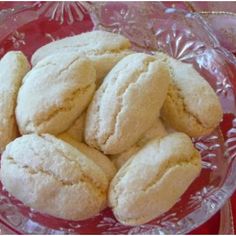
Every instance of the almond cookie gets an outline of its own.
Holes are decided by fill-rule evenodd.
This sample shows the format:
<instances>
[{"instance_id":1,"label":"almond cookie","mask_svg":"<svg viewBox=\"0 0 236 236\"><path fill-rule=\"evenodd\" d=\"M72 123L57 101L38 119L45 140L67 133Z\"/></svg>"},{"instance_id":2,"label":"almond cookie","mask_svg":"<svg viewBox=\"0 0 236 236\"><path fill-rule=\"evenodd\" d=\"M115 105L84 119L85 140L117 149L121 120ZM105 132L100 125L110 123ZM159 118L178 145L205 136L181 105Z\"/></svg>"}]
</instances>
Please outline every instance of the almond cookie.
<instances>
[{"instance_id":1,"label":"almond cookie","mask_svg":"<svg viewBox=\"0 0 236 236\"><path fill-rule=\"evenodd\" d=\"M87 107L92 97L95 90L95 83L96 77L95 70L89 59L79 57L75 54L65 53L59 56L53 55L46 58L39 62L24 78L22 87L20 88L17 100L16 115L17 121L21 134L34 133L32 132L41 133L59 134L68 129L73 123Z\"/></svg>"},{"instance_id":2,"label":"almond cookie","mask_svg":"<svg viewBox=\"0 0 236 236\"><path fill-rule=\"evenodd\" d=\"M205 79L196 71L192 65L184 63L169 57L162 54L156 54L161 57L165 57L170 66L172 79L168 90L167 97L164 103L161 114L162 117L168 125L178 131L184 132L190 136L196 137L209 134L217 127L221 120L223 115L222 109L218 98L215 92Z\"/></svg>"},{"instance_id":3,"label":"almond cookie","mask_svg":"<svg viewBox=\"0 0 236 236\"><path fill-rule=\"evenodd\" d=\"M134 145L126 151L120 154L110 156L110 157L112 161L118 169L120 169L128 159L129 159L147 143L151 140L155 138L161 138L167 135L167 131L165 129L164 125L163 125L161 120L158 118L157 120L151 128L145 132L141 139Z\"/></svg>"},{"instance_id":4,"label":"almond cookie","mask_svg":"<svg viewBox=\"0 0 236 236\"><path fill-rule=\"evenodd\" d=\"M125 164L118 172L111 182L108 197L109 203L117 220L126 225L136 225L143 224L157 217L171 208L199 174L201 169L201 160L199 152L194 147L189 137L182 133L173 133L161 139L155 139L146 145L129 160Z\"/></svg>"},{"instance_id":5,"label":"almond cookie","mask_svg":"<svg viewBox=\"0 0 236 236\"><path fill-rule=\"evenodd\" d=\"M78 142L69 135L65 133L58 136L58 138L59 138L76 148L87 157L93 161L103 170L107 177L109 181L113 178L116 172L116 169L114 165L109 158L97 150L93 148L92 148L85 144L80 142Z\"/></svg>"},{"instance_id":6,"label":"almond cookie","mask_svg":"<svg viewBox=\"0 0 236 236\"><path fill-rule=\"evenodd\" d=\"M29 134L16 139L8 145L2 156L1 165L1 181L8 192L20 200L26 205L44 213L60 218L68 220L81 220L89 218L97 214L106 205L108 182L106 175L96 164L75 148L68 144L50 135L45 134L40 136L36 134Z\"/></svg>"},{"instance_id":7,"label":"almond cookie","mask_svg":"<svg viewBox=\"0 0 236 236\"><path fill-rule=\"evenodd\" d=\"M15 118L15 110L16 104L17 94L22 82L22 80L25 75L29 70L30 66L25 56L22 52L18 51L11 51L6 54L0 61L0 153L4 150L6 145L13 140L18 136L18 130Z\"/></svg>"},{"instance_id":8,"label":"almond cookie","mask_svg":"<svg viewBox=\"0 0 236 236\"><path fill-rule=\"evenodd\" d=\"M57 53L69 52L76 53L82 56L86 55L93 62L96 69L97 77L97 83L99 84L101 81L114 65L125 56L131 53L130 49L131 45L128 39L118 34L102 31L93 31L89 32L55 41L43 46L36 51L33 55L31 61L34 66L41 60L47 56L52 54Z\"/></svg>"},{"instance_id":9,"label":"almond cookie","mask_svg":"<svg viewBox=\"0 0 236 236\"><path fill-rule=\"evenodd\" d=\"M142 53L135 53L124 58L111 70L100 87L96 92L91 103L87 111L85 129L85 141L91 146L103 151L106 154L117 154L126 150L138 141L145 132L151 127L159 113L165 99L169 82L169 71L167 66L161 61L152 56Z\"/></svg>"}]
</instances>

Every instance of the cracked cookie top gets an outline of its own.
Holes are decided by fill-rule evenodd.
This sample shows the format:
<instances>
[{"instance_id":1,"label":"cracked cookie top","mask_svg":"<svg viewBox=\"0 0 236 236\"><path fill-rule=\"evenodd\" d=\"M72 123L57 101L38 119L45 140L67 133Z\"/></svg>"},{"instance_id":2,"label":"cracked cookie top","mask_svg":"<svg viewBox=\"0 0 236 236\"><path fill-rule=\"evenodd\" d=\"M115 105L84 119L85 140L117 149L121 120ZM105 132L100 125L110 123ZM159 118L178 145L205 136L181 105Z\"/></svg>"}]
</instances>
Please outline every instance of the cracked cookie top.
<instances>
[{"instance_id":1,"label":"cracked cookie top","mask_svg":"<svg viewBox=\"0 0 236 236\"><path fill-rule=\"evenodd\" d=\"M157 217L171 208L176 203L179 198L186 190L195 178L199 175L201 168L201 160L199 152L194 147L190 139L186 134L180 133L173 133L162 138L158 138L151 141L147 144L123 165L111 182L109 192L109 204L112 208L115 215L119 222L129 225L136 225L145 223Z\"/></svg>"},{"instance_id":2,"label":"cracked cookie top","mask_svg":"<svg viewBox=\"0 0 236 236\"><path fill-rule=\"evenodd\" d=\"M139 140L144 132L152 126L158 116L166 95L169 82L169 71L167 66L159 60L152 56L142 53L135 53L123 58L109 73L100 87L96 92L90 105L87 111L85 129L85 141L91 146L101 150L107 154L117 154L126 150Z\"/></svg>"},{"instance_id":3,"label":"cracked cookie top","mask_svg":"<svg viewBox=\"0 0 236 236\"><path fill-rule=\"evenodd\" d=\"M1 164L1 180L8 191L27 205L43 212L60 218L77 220L87 218L99 212L106 204L106 195L108 184L108 180L101 168L83 154L68 144L58 139L51 135L45 134L44 135L30 134L16 139L8 145L2 157Z\"/></svg>"},{"instance_id":4,"label":"cracked cookie top","mask_svg":"<svg viewBox=\"0 0 236 236\"><path fill-rule=\"evenodd\" d=\"M158 57L165 57L166 61L170 67L171 76L171 80L166 99L162 108L161 115L168 125L178 131L183 132L193 137L196 137L206 135L216 128L222 119L223 113L219 99L213 89L209 84L194 68L191 64L184 63L168 56L161 54L157 54Z\"/></svg>"},{"instance_id":5,"label":"cracked cookie top","mask_svg":"<svg viewBox=\"0 0 236 236\"><path fill-rule=\"evenodd\" d=\"M46 133L57 134L62 132L69 128L76 119L86 108L91 99L95 89L95 70L91 62L86 58L80 58L77 54L65 53L63 54L50 56L41 61L25 76L22 87L20 88L17 100L16 115L17 120L21 134L32 133Z\"/></svg>"},{"instance_id":6,"label":"cracked cookie top","mask_svg":"<svg viewBox=\"0 0 236 236\"><path fill-rule=\"evenodd\" d=\"M131 47L131 44L128 39L121 35L109 32L96 30L97 31L93 31L84 33L77 35L64 38L60 40L55 41L45 45L38 49L36 51L32 56L31 62L34 66L41 60L51 54L56 53L59 51L62 52L71 51L84 52L91 55L101 55L107 53L118 53L122 51Z\"/></svg>"},{"instance_id":7,"label":"cracked cookie top","mask_svg":"<svg viewBox=\"0 0 236 236\"><path fill-rule=\"evenodd\" d=\"M92 61L96 69L97 86L99 86L105 76L119 60L131 53L130 46L131 48L131 44L128 39L121 35L109 32L96 30L98 31L92 31L69 37L64 38L60 40L55 41L45 45L38 49L33 55L31 59L32 65L35 65L44 58L55 53L59 54L67 52L75 53L82 57L86 56Z\"/></svg>"}]
</instances>

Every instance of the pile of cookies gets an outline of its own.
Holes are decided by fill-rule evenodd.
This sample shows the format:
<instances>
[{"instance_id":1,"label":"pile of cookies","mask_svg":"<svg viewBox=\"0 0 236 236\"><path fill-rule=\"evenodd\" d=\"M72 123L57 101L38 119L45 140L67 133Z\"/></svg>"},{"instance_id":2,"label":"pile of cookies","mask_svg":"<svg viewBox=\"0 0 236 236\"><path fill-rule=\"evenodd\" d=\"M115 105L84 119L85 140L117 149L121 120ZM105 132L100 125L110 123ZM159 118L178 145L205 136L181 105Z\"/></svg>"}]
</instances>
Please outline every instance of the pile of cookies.
<instances>
[{"instance_id":1,"label":"pile of cookies","mask_svg":"<svg viewBox=\"0 0 236 236\"><path fill-rule=\"evenodd\" d=\"M183 63L162 53L151 55L132 51L129 40L120 35L102 31L93 31L50 43L38 49L31 58L32 69L23 52L9 52L0 60L0 146L2 155L1 162L1 181L7 191L25 204L43 213L67 220L83 220L94 216L107 207L111 208L117 220L125 225L136 225L145 223L157 217L171 208L199 174L201 170L201 160L199 152L193 146L191 138L209 134L217 127L222 118L222 110L217 96L206 80L199 75L192 65Z\"/></svg>"}]
</instances>

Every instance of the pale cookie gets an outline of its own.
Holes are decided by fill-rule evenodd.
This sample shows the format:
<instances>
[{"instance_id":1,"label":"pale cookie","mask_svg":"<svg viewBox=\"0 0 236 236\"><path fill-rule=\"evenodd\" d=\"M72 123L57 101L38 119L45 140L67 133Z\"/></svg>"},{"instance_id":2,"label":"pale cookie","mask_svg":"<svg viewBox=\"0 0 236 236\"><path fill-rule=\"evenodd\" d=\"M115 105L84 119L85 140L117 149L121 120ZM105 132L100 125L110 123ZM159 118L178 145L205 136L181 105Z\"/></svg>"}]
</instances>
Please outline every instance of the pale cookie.
<instances>
[{"instance_id":1,"label":"pale cookie","mask_svg":"<svg viewBox=\"0 0 236 236\"><path fill-rule=\"evenodd\" d=\"M167 130L166 132L164 125L163 127L162 121L158 118L157 120L151 128L145 132L141 139L134 145L126 151L119 154L110 156L110 157L112 161L118 169L120 169L128 159L129 159L147 143L151 140L155 138L161 138L167 135Z\"/></svg>"},{"instance_id":2,"label":"pale cookie","mask_svg":"<svg viewBox=\"0 0 236 236\"><path fill-rule=\"evenodd\" d=\"M138 141L145 132L151 127L159 113L165 99L169 82L169 71L167 66L161 61L152 56L142 53L135 53L124 58L111 70L100 87L96 92L91 103L87 111L85 130L85 141L91 146L103 151L106 154L117 154L126 150Z\"/></svg>"},{"instance_id":3,"label":"pale cookie","mask_svg":"<svg viewBox=\"0 0 236 236\"><path fill-rule=\"evenodd\" d=\"M114 165L109 158L97 150L93 148L92 148L85 144L77 141L74 139L68 134L65 133L58 136L58 137L76 148L87 157L93 161L103 170L107 177L109 181L113 178L116 172L116 169Z\"/></svg>"},{"instance_id":4,"label":"pale cookie","mask_svg":"<svg viewBox=\"0 0 236 236\"><path fill-rule=\"evenodd\" d=\"M24 78L22 87L20 88L17 100L16 115L17 121L21 134L34 133L32 132L58 134L67 130L86 108L92 98L95 88L95 70L92 64L88 59L79 57L75 54L65 53L59 56L53 55L46 58L38 63Z\"/></svg>"},{"instance_id":5,"label":"pale cookie","mask_svg":"<svg viewBox=\"0 0 236 236\"><path fill-rule=\"evenodd\" d=\"M89 218L97 214L106 205L108 180L105 174L93 161L89 160L86 156L70 145L50 135L45 134L40 136L35 134L29 134L16 139L8 145L2 156L1 165L1 180L6 190L21 201L26 205L44 213L60 218L68 220L81 220Z\"/></svg>"},{"instance_id":6,"label":"pale cookie","mask_svg":"<svg viewBox=\"0 0 236 236\"><path fill-rule=\"evenodd\" d=\"M128 161L121 168L113 179L110 185L108 200L115 216L118 221L126 225L136 225L143 224L157 217L171 208L199 174L201 170L201 160L199 152L194 147L189 137L182 133L173 133L161 139L157 138L147 144Z\"/></svg>"},{"instance_id":7,"label":"pale cookie","mask_svg":"<svg viewBox=\"0 0 236 236\"><path fill-rule=\"evenodd\" d=\"M22 52L18 51L11 51L6 54L0 61L0 153L4 150L6 145L13 140L18 136L18 130L15 117L15 110L16 104L17 94L22 82L22 80L25 75L29 70L30 66L25 56Z\"/></svg>"},{"instance_id":8,"label":"pale cookie","mask_svg":"<svg viewBox=\"0 0 236 236\"><path fill-rule=\"evenodd\" d=\"M38 49L33 55L31 61L34 66L41 60L47 56L56 53L71 52L76 53L82 56L87 56L93 62L96 69L97 77L97 82L99 85L101 81L114 65L125 56L131 53L130 49L131 45L128 39L118 34L102 31L93 31L77 35L52 42Z\"/></svg>"},{"instance_id":9,"label":"pale cookie","mask_svg":"<svg viewBox=\"0 0 236 236\"><path fill-rule=\"evenodd\" d=\"M79 142L84 142L84 128L85 124L86 112L83 112L76 120L69 129L64 132L63 134L67 134L71 136L74 139Z\"/></svg>"},{"instance_id":10,"label":"pale cookie","mask_svg":"<svg viewBox=\"0 0 236 236\"><path fill-rule=\"evenodd\" d=\"M162 117L168 125L178 131L183 132L193 137L196 137L209 134L217 127L221 120L223 115L222 109L218 98L215 92L205 79L197 72L191 64L183 63L170 57L166 56L166 60L170 66L172 79L168 91L167 97L164 103L161 114ZM163 54L157 54L164 58Z\"/></svg>"}]
</instances>

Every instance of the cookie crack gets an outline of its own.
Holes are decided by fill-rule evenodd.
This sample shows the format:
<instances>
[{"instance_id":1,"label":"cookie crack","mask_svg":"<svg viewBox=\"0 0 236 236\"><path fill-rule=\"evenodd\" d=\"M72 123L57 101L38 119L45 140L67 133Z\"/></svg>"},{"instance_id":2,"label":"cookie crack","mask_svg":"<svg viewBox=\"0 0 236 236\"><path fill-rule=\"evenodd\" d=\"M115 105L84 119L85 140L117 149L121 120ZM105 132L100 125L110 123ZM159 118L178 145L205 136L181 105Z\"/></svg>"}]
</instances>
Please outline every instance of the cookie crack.
<instances>
[{"instance_id":1,"label":"cookie crack","mask_svg":"<svg viewBox=\"0 0 236 236\"><path fill-rule=\"evenodd\" d=\"M145 193L149 191L149 189L153 187L156 183L162 179L165 175L166 170L168 170L174 167L179 167L184 165L191 164L195 166L197 166L198 165L194 162L197 160L197 155L194 155L198 152L196 150L195 154L192 155L190 159L186 160L182 160L178 162L169 161L166 163L165 164L162 169L155 177L156 178L144 188L138 191ZM138 220L144 219L147 217L145 216L140 216L138 217L126 217L126 220L122 219L122 222L130 223L128 222L134 222ZM118 194L116 200L116 205L112 208L118 207L119 205L120 198L118 198ZM127 190L126 194L132 193L134 192L128 191ZM122 195L123 192L120 192L119 195ZM118 216L117 216L118 218L120 217Z\"/></svg>"},{"instance_id":2,"label":"cookie crack","mask_svg":"<svg viewBox=\"0 0 236 236\"><path fill-rule=\"evenodd\" d=\"M199 154L197 150L194 150L194 152L190 158L177 161L173 161L171 160L167 161L162 164L161 165L160 172L159 170L156 176L154 176L154 177L150 183L149 183L141 189L137 190L140 192L142 192L144 193L148 192L150 188L151 188L159 181L165 176L166 171L174 167L181 166L185 165L190 164L197 167L198 166L197 161ZM124 190L118 191L116 188L118 187L118 184L116 184L117 187L114 188L115 196L115 206L113 205L112 207L114 208L118 206L119 204L119 196L121 196L123 194ZM124 173L121 175L120 175L117 181L117 183L119 183L121 179L125 176L128 171L128 167L129 168L133 158L132 158L125 164ZM133 193L133 191L126 191L126 195L127 194ZM158 151L157 154L158 156Z\"/></svg>"},{"instance_id":3,"label":"cookie crack","mask_svg":"<svg viewBox=\"0 0 236 236\"><path fill-rule=\"evenodd\" d=\"M37 174L42 173L44 174L52 177L59 182L63 184L61 185L72 185L79 184L77 183L79 182L75 181L64 180L55 175L53 172L44 170L42 167L35 169L27 165L22 165L18 163L14 160L15 159L11 157L7 157L8 162L15 165L19 168L25 169L27 170L29 174L33 175Z\"/></svg>"},{"instance_id":4,"label":"cookie crack","mask_svg":"<svg viewBox=\"0 0 236 236\"><path fill-rule=\"evenodd\" d=\"M159 181L164 177L166 171L174 167L178 167L183 166L189 164L194 165L192 166L197 166L197 162L196 164L198 157L198 151L194 150L194 152L192 156L190 158L181 160L176 162L170 160L164 163L163 164L160 171L158 173L153 180L140 191L146 192L151 188Z\"/></svg>"},{"instance_id":5,"label":"cookie crack","mask_svg":"<svg viewBox=\"0 0 236 236\"><path fill-rule=\"evenodd\" d=\"M99 183L95 181L87 175L86 176L83 170L83 166L76 160L75 160L68 158L64 152L56 147L55 145L54 148L56 151L57 152L66 160L76 164L76 166L77 164L82 173L82 179L90 180L88 181L92 183L93 183L94 186L102 192L104 193L104 191ZM53 142L51 140L44 136L39 136L41 139L45 141L51 145L53 145Z\"/></svg>"},{"instance_id":6,"label":"cookie crack","mask_svg":"<svg viewBox=\"0 0 236 236\"><path fill-rule=\"evenodd\" d=\"M8 160L10 164L18 166L17 167L17 168L26 170L29 173L27 174L33 175L42 174L48 176L52 178L58 182L65 187L69 186L73 186L77 185L84 184L88 185L93 189L101 196L102 196L106 193L95 185L94 184L94 183L89 181L91 180L85 176L83 176L76 181L74 181L62 179L51 171L46 170L41 167L37 168L36 169L31 167L28 165L22 165L18 163L11 157L7 157L7 161Z\"/></svg>"},{"instance_id":7,"label":"cookie crack","mask_svg":"<svg viewBox=\"0 0 236 236\"><path fill-rule=\"evenodd\" d=\"M71 93L69 97L66 98L63 102L64 105L57 107L56 107L50 112L49 112L45 118L41 118L35 121L35 123L31 120L29 120L27 121L25 126L27 131L28 129L28 127L32 125L33 122L33 126L40 126L42 123L50 121L54 117L60 112L62 111L66 112L71 110L73 106L73 98L77 97L78 93L82 95L86 93L93 84L91 84L93 83L89 84L84 87L76 89L75 91ZM72 65L81 57L79 55L74 59L64 68L59 71L58 72L55 76L57 78L61 76L64 72L69 70ZM48 63L41 66L35 67L38 69L42 68L49 65L57 66L57 64L50 62L48 62Z\"/></svg>"},{"instance_id":8,"label":"cookie crack","mask_svg":"<svg viewBox=\"0 0 236 236\"><path fill-rule=\"evenodd\" d=\"M60 76L63 72L69 70L69 69L80 57L80 55L77 56L76 54L76 58L71 61L68 65L59 71L57 73L55 76L56 77ZM45 67L52 66L57 67L58 65L58 63L53 63L55 62L48 61L47 63L43 64L38 64L35 66L35 70L37 69L39 70Z\"/></svg>"},{"instance_id":9,"label":"cookie crack","mask_svg":"<svg viewBox=\"0 0 236 236\"><path fill-rule=\"evenodd\" d=\"M37 64L34 68L34 70L39 69L50 66L57 66L57 64L52 62L48 62L45 64Z\"/></svg>"},{"instance_id":10,"label":"cookie crack","mask_svg":"<svg viewBox=\"0 0 236 236\"><path fill-rule=\"evenodd\" d=\"M95 143L97 143L96 138L97 140L97 137L100 127L99 125L101 120L101 116L99 116L100 110L100 104L98 103L96 103L97 107L96 108L95 115L96 113L96 121L94 122L95 126L93 132L94 136L93 134L93 137L91 137L94 141L93 143L96 148L99 149L99 146ZM99 95L100 100L101 98L105 92L107 88L108 84L103 84L105 85L101 85L104 87L101 87L101 93L100 91L101 95L100 93Z\"/></svg>"},{"instance_id":11,"label":"cookie crack","mask_svg":"<svg viewBox=\"0 0 236 236\"><path fill-rule=\"evenodd\" d=\"M113 125L111 131L108 133L106 138L101 142L100 141L100 145L106 145L116 132L117 128L117 122L119 115L121 112L123 107L124 99L125 94L126 94L130 87L137 83L142 76L144 74L148 72L148 69L151 63L155 61L155 59L150 59L148 58L143 64L143 68L137 72L133 79L129 82L128 86L125 86L120 89L117 94L118 95L117 100L118 101L117 108L116 112L113 115L113 122L111 122L115 125Z\"/></svg>"},{"instance_id":12,"label":"cookie crack","mask_svg":"<svg viewBox=\"0 0 236 236\"><path fill-rule=\"evenodd\" d=\"M54 77L59 77L62 73L68 71L73 64L80 58L79 54L77 57L76 55L76 58L70 62L67 66L59 71L58 72L56 76Z\"/></svg>"},{"instance_id":13,"label":"cookie crack","mask_svg":"<svg viewBox=\"0 0 236 236\"><path fill-rule=\"evenodd\" d=\"M64 100L62 104L64 105L56 107L50 112L48 112L47 116L44 118L39 119L34 122L32 120L28 120L25 126L27 131L29 125L30 127L33 122L34 127L35 126L39 126L46 122L48 122L55 117L58 113L62 112L66 112L71 110L73 108L73 104L74 98L78 97L78 93L79 94L83 95L84 94L89 90L92 85L87 85L86 87L80 88L76 90L72 93L71 92L70 96L65 99Z\"/></svg>"},{"instance_id":14,"label":"cookie crack","mask_svg":"<svg viewBox=\"0 0 236 236\"><path fill-rule=\"evenodd\" d=\"M168 86L170 86L167 93L168 100L169 98L174 105L175 103L177 108L181 109L181 113L182 113L192 118L195 123L202 128L204 128L209 129L214 127L206 126L205 123L204 125L200 119L189 111L184 101L184 98L181 93L181 89L179 88L178 87L174 81L172 80L171 84ZM174 99L173 97L173 93L175 94ZM178 104L177 101L180 101Z\"/></svg>"}]
</instances>

